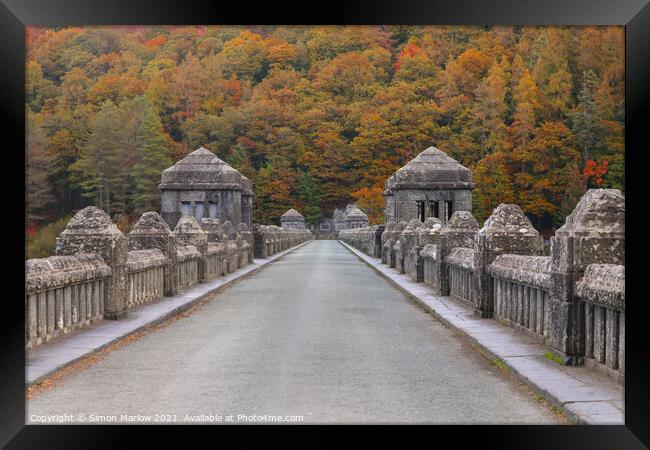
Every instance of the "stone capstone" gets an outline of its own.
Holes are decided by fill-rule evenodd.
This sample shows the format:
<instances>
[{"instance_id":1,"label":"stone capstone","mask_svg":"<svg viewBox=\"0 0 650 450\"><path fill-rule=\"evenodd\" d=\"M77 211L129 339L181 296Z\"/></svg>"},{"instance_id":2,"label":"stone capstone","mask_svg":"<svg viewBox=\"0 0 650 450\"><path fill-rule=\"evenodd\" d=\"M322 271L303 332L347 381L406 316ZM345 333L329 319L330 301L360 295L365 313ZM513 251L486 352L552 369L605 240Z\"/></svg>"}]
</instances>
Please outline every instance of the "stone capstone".
<instances>
[{"instance_id":1,"label":"stone capstone","mask_svg":"<svg viewBox=\"0 0 650 450\"><path fill-rule=\"evenodd\" d=\"M158 249L150 249L146 250L136 250L128 252L127 267L130 272L140 271L155 267L160 267L165 266L168 262L168 258Z\"/></svg>"},{"instance_id":2,"label":"stone capstone","mask_svg":"<svg viewBox=\"0 0 650 450\"><path fill-rule=\"evenodd\" d=\"M551 258L548 256L534 256L505 254L497 256L494 260L488 267L488 273L494 277L509 281L515 281L522 284L546 289L550 289L551 283Z\"/></svg>"},{"instance_id":3,"label":"stone capstone","mask_svg":"<svg viewBox=\"0 0 650 450\"><path fill-rule=\"evenodd\" d=\"M109 265L97 254L78 253L71 256L54 256L46 258L28 259L25 264L26 288L28 294L54 289L85 282L109 277L112 271Z\"/></svg>"},{"instance_id":4,"label":"stone capstone","mask_svg":"<svg viewBox=\"0 0 650 450\"><path fill-rule=\"evenodd\" d=\"M460 267L464 269L470 270L474 270L474 250L467 248L458 247L453 249L445 258L445 264Z\"/></svg>"},{"instance_id":5,"label":"stone capstone","mask_svg":"<svg viewBox=\"0 0 650 450\"><path fill-rule=\"evenodd\" d=\"M625 311L625 267L622 265L608 264L592 264L586 267L583 278L576 284L576 295L586 301L621 311Z\"/></svg>"}]
</instances>

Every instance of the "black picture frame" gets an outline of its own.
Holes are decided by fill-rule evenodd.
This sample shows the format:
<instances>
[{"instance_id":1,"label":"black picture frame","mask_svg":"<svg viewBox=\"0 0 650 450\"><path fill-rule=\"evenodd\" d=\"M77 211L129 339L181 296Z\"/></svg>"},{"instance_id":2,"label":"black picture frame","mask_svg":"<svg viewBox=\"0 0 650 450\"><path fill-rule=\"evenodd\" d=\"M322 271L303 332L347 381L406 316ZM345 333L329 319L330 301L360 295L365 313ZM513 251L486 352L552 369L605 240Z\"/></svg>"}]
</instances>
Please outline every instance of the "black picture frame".
<instances>
[{"instance_id":1,"label":"black picture frame","mask_svg":"<svg viewBox=\"0 0 650 450\"><path fill-rule=\"evenodd\" d=\"M303 4L270 2L262 5L204 0L183 1L163 0L121 0L106 2L95 0L0 0L0 111L4 146L2 180L5 184L4 245L14 250L3 262L4 288L0 347L2 354L0 366L0 445L10 448L87 448L129 446L133 445L132 427L106 426L25 426L24 305L18 299L24 292L24 271L19 263L20 253L24 253L24 222L18 220L16 211L24 211L24 199L17 193L25 183L24 172L17 167L24 162L24 154L18 151L25 139L24 81L25 75L25 25L188 24L412 24L473 25L625 25L626 55L625 111L627 234L627 309L625 410L625 426L479 426L474 427L440 426L433 430L412 427L408 431L410 439L416 432L424 443L452 442L459 446L471 438L486 447L558 449L563 448L643 448L650 445L650 327L646 325L649 307L643 295L644 242L647 238L643 220L645 192L645 155L650 149L644 123L648 110L650 38L650 7L647 0L579 0L567 2L562 0L422 1L328 1L321 4ZM177 435L179 427L136 427L164 439ZM238 428L193 427L189 431L217 432L220 440L228 432ZM264 427L265 434L285 427ZM384 432L374 428L371 433L380 438Z\"/></svg>"}]
</instances>

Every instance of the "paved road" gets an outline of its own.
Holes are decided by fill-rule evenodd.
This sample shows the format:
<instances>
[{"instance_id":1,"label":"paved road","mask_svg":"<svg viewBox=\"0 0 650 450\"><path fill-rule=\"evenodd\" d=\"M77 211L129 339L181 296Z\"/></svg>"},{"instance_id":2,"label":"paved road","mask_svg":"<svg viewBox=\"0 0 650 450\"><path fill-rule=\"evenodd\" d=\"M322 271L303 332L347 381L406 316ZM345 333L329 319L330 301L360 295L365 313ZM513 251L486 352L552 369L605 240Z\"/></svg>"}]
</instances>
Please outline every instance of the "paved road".
<instances>
[{"instance_id":1,"label":"paved road","mask_svg":"<svg viewBox=\"0 0 650 450\"><path fill-rule=\"evenodd\" d=\"M558 423L548 407L535 401L531 393L501 374L476 352L335 241L314 241L273 263L259 273L228 288L190 315L113 351L88 368L69 375L28 402L27 422L35 415L77 414L115 416L118 422L128 420L120 415L175 415L175 421L201 419L209 421L231 415L303 416L305 422L350 423Z\"/></svg>"}]
</instances>

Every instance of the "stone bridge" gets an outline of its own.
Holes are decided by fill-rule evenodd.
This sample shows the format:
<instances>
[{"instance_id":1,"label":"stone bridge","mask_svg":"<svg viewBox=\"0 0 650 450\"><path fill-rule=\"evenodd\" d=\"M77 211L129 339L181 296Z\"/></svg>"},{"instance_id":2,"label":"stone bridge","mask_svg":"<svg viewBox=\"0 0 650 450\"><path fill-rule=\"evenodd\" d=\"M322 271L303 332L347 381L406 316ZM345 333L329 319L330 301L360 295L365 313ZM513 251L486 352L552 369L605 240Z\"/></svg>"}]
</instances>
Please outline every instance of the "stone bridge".
<instances>
[{"instance_id":1,"label":"stone bridge","mask_svg":"<svg viewBox=\"0 0 650 450\"><path fill-rule=\"evenodd\" d=\"M471 174L438 150L431 147L386 181L387 224L341 229L337 240L314 241L300 214L291 208L280 220L282 227L250 224L251 180L237 178L232 168L203 148L163 176L167 219L156 212L146 212L125 236L104 212L92 206L79 211L56 240L56 256L26 261L26 331L28 398L28 424L65 412L84 422L90 413L103 418L95 422L189 422L216 423L215 417L275 417L274 421L344 422L493 423L622 423L625 364L624 197L618 190L590 189L551 240L550 255L543 255L542 238L517 205L501 204L480 228L471 213ZM563 420L550 410L563 411ZM181 183L183 175L195 183ZM92 354L97 361L84 364Z\"/></svg>"}]
</instances>

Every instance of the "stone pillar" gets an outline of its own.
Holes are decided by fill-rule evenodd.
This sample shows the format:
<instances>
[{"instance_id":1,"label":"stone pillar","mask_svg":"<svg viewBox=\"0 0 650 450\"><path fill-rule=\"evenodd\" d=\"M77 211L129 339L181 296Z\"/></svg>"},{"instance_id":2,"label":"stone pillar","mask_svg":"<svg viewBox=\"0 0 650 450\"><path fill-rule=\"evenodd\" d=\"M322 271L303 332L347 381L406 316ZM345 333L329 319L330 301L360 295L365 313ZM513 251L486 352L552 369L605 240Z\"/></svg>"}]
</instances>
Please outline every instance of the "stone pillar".
<instances>
[{"instance_id":1,"label":"stone pillar","mask_svg":"<svg viewBox=\"0 0 650 450\"><path fill-rule=\"evenodd\" d=\"M550 298L546 305L545 318L546 341L559 356L563 358L565 364L572 365L582 364L584 356L584 313L579 300L574 295L575 284L583 277L585 269L589 264L604 263L625 265L625 199L621 192L615 189L591 189L586 192L562 226L551 239L551 287Z\"/></svg>"},{"instance_id":2,"label":"stone pillar","mask_svg":"<svg viewBox=\"0 0 650 450\"><path fill-rule=\"evenodd\" d=\"M252 232L250 232L248 227L245 223L241 223L236 227L242 241L243 257L241 263L242 266L249 263L253 263L253 250L254 244Z\"/></svg>"},{"instance_id":3,"label":"stone pillar","mask_svg":"<svg viewBox=\"0 0 650 450\"><path fill-rule=\"evenodd\" d=\"M388 265L388 260L389 256L386 247L388 242L392 236L393 229L395 228L396 224L395 222L388 222L385 226L383 233L382 231L381 239L380 254L381 262Z\"/></svg>"},{"instance_id":4,"label":"stone pillar","mask_svg":"<svg viewBox=\"0 0 650 450\"><path fill-rule=\"evenodd\" d=\"M177 262L177 249L176 242L166 221L157 212L144 212L128 236L128 246L130 250L160 249L167 258L168 262L163 269L164 290L163 294L166 296L174 296L177 292L178 285Z\"/></svg>"},{"instance_id":5,"label":"stone pillar","mask_svg":"<svg viewBox=\"0 0 650 450\"><path fill-rule=\"evenodd\" d=\"M450 294L448 271L445 261L446 256L455 248L459 247L466 248L473 248L478 230L478 224L476 220L469 211L460 210L453 213L449 221L440 229L436 242L436 274L437 284L440 295L446 296Z\"/></svg>"},{"instance_id":6,"label":"stone pillar","mask_svg":"<svg viewBox=\"0 0 650 450\"><path fill-rule=\"evenodd\" d=\"M128 308L126 292L127 277L128 275L126 266L128 253L127 239L123 234L113 223L107 213L93 206L78 211L69 222L66 228L56 239L56 255L73 255L77 253L88 253L99 254L107 264L111 266L112 274L105 284L104 318L111 320L119 319L125 316Z\"/></svg>"},{"instance_id":7,"label":"stone pillar","mask_svg":"<svg viewBox=\"0 0 650 450\"><path fill-rule=\"evenodd\" d=\"M385 225L377 225L374 231L374 239L373 252L372 256L376 258L381 258L382 249L382 236L385 229Z\"/></svg>"},{"instance_id":8,"label":"stone pillar","mask_svg":"<svg viewBox=\"0 0 650 450\"><path fill-rule=\"evenodd\" d=\"M396 245L399 241L401 237L401 234L408 224L406 221L399 221L393 229L391 239L389 239L387 243L389 252L388 253L388 263L389 267L395 268L397 266L396 255Z\"/></svg>"},{"instance_id":9,"label":"stone pillar","mask_svg":"<svg viewBox=\"0 0 650 450\"><path fill-rule=\"evenodd\" d=\"M396 254L396 268L402 273L406 272L407 259L410 251L416 244L416 238L418 229L422 223L419 219L411 219L400 235L397 237L395 245L397 249Z\"/></svg>"},{"instance_id":10,"label":"stone pillar","mask_svg":"<svg viewBox=\"0 0 650 450\"><path fill-rule=\"evenodd\" d=\"M491 282L492 278L487 272L487 268L497 255L503 254L536 255L541 255L543 251L543 238L534 228L519 206L512 204L500 204L494 211L477 234L474 247L474 275L473 286L475 291L474 308L475 314L484 318L491 318L493 314L493 291Z\"/></svg>"},{"instance_id":11,"label":"stone pillar","mask_svg":"<svg viewBox=\"0 0 650 450\"><path fill-rule=\"evenodd\" d=\"M226 243L225 235L223 231L222 226L219 219L214 218L201 218L200 224L201 228L207 233L208 239L208 248L210 253L215 252L216 254L218 268L217 269L217 276L224 276L227 272L227 266Z\"/></svg>"},{"instance_id":12,"label":"stone pillar","mask_svg":"<svg viewBox=\"0 0 650 450\"><path fill-rule=\"evenodd\" d=\"M202 230L207 233L208 241L210 243L218 243L224 241L223 232L220 220L215 218L202 218L199 224Z\"/></svg>"},{"instance_id":13,"label":"stone pillar","mask_svg":"<svg viewBox=\"0 0 650 450\"><path fill-rule=\"evenodd\" d=\"M228 273L232 273L240 267L239 262L240 259L238 238L236 230L231 221L225 221L222 226L226 241L226 254L228 270Z\"/></svg>"},{"instance_id":14,"label":"stone pillar","mask_svg":"<svg viewBox=\"0 0 650 450\"><path fill-rule=\"evenodd\" d=\"M413 249L411 277L417 282L424 282L423 259L420 255L420 253L424 246L430 244L437 244L438 238L443 225L443 223L440 219L433 217L428 217L417 230L417 238L416 247Z\"/></svg>"},{"instance_id":15,"label":"stone pillar","mask_svg":"<svg viewBox=\"0 0 650 450\"><path fill-rule=\"evenodd\" d=\"M254 224L252 234L253 232L254 248L254 256L258 258L265 258L268 256L267 251L267 245L266 234L264 229L264 225Z\"/></svg>"},{"instance_id":16,"label":"stone pillar","mask_svg":"<svg viewBox=\"0 0 650 450\"><path fill-rule=\"evenodd\" d=\"M182 216L179 220L172 234L175 238L179 246L193 245L201 254L201 258L198 265L198 278L199 282L204 282L207 278L207 263L208 241L208 236L206 232L202 230L196 218L192 216Z\"/></svg>"}]
</instances>

